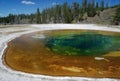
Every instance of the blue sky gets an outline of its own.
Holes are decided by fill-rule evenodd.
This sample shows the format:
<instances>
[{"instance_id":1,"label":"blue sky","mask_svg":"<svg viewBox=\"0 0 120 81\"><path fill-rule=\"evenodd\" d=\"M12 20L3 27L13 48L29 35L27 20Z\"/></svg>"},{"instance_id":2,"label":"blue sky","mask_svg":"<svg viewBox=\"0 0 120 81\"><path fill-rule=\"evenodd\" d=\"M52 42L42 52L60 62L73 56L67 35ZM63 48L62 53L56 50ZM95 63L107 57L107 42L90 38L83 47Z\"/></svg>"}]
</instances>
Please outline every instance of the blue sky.
<instances>
[{"instance_id":1,"label":"blue sky","mask_svg":"<svg viewBox=\"0 0 120 81\"><path fill-rule=\"evenodd\" d=\"M10 13L17 14L22 14L20 13L28 14L36 12L36 9L39 8L40 8L41 11L46 8L49 7L50 7L56 4L56 3L59 4L63 4L64 2L68 2L68 4L72 4L73 2L77 2L82 3L82 0L0 0L0 16L6 16ZM104 1L109 3L109 5L120 4L120 0L104 0ZM95 0L99 2L101 0ZM93 0L88 0L91 1Z\"/></svg>"}]
</instances>

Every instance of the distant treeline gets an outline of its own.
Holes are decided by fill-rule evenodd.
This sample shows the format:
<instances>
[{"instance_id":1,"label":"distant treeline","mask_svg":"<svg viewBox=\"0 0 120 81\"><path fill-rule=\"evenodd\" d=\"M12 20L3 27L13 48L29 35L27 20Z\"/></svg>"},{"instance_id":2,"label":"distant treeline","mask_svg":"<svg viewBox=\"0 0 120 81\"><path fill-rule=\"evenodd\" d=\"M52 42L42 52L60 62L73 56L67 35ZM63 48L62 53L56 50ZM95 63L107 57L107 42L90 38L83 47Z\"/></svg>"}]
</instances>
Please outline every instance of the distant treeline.
<instances>
[{"instance_id":1,"label":"distant treeline","mask_svg":"<svg viewBox=\"0 0 120 81\"><path fill-rule=\"evenodd\" d=\"M84 20L83 16L84 16L86 13L88 17L94 17L96 15L100 16L100 12L101 12L105 9L109 8L108 3L105 4L104 0L100 0L100 2L95 2L95 0L83 0L81 4L76 2L75 2L71 5L70 6L67 2L61 5L59 4L57 4L49 8L44 9L41 13L39 9L39 7L34 14L20 14L18 15L10 14L6 17L0 17L0 24L31 24L35 23L39 24L44 23L78 23ZM120 22L120 9L118 5L118 9L115 17L114 18L114 23L116 23L116 24Z\"/></svg>"}]
</instances>

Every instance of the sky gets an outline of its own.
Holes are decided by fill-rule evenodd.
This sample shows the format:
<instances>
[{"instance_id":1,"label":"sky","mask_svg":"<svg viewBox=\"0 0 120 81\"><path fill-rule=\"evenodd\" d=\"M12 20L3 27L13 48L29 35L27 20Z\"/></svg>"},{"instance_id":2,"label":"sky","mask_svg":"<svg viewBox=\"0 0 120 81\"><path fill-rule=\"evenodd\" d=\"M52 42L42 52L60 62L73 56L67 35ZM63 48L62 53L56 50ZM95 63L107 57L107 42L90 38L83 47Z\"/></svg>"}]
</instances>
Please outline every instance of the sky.
<instances>
[{"instance_id":1,"label":"sky","mask_svg":"<svg viewBox=\"0 0 120 81\"><path fill-rule=\"evenodd\" d=\"M21 13L26 14L35 13L37 8L41 9L40 10L40 11L44 10L44 9L55 5L56 4L62 4L66 2L69 4L72 4L74 2L82 3L82 0L0 0L0 17L2 17L6 16L10 13L15 14L23 14ZM108 6L113 6L114 4L117 5L115 4L120 4L120 0L104 0L106 4L107 3L110 5ZM99 2L101 1L99 0L94 0ZM93 0L88 0L91 1Z\"/></svg>"}]
</instances>

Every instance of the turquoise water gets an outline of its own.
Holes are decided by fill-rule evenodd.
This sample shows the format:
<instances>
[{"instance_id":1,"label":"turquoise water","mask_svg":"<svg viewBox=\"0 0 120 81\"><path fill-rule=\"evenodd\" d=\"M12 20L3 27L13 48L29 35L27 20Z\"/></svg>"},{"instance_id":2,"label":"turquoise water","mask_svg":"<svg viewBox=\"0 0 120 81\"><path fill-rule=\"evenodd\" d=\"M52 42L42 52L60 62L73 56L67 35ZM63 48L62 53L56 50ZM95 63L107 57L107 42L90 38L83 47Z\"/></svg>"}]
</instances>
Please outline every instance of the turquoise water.
<instances>
[{"instance_id":1,"label":"turquoise water","mask_svg":"<svg viewBox=\"0 0 120 81\"><path fill-rule=\"evenodd\" d=\"M68 55L72 55L76 56L74 55L81 56L99 56L104 55L112 51L120 51L120 38L119 36L105 35L94 33L82 33L80 34L69 34L69 35L67 34L55 36L48 37L46 40L46 43L45 44L51 51L57 53L55 54Z\"/></svg>"}]
</instances>

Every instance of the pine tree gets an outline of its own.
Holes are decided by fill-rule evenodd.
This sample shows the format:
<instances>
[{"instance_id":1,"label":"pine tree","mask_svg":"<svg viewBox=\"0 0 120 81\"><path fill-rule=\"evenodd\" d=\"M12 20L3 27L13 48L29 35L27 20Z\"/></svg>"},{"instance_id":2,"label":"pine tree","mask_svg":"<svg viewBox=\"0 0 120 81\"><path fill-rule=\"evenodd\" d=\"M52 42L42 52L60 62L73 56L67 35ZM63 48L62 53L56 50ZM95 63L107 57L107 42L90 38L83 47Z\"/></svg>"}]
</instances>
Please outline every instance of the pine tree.
<instances>
[{"instance_id":1,"label":"pine tree","mask_svg":"<svg viewBox=\"0 0 120 81\"><path fill-rule=\"evenodd\" d=\"M61 18L61 6L59 5L55 5L53 9L53 12L52 15L53 13L54 23L59 23Z\"/></svg>"},{"instance_id":2,"label":"pine tree","mask_svg":"<svg viewBox=\"0 0 120 81\"><path fill-rule=\"evenodd\" d=\"M8 22L6 23L13 24L14 22L14 15L13 14L9 14L8 17Z\"/></svg>"},{"instance_id":3,"label":"pine tree","mask_svg":"<svg viewBox=\"0 0 120 81\"><path fill-rule=\"evenodd\" d=\"M73 10L72 8L73 14L73 16L76 22L79 21L79 13L80 15L79 11L80 13L79 4L76 2L74 2L73 5Z\"/></svg>"},{"instance_id":4,"label":"pine tree","mask_svg":"<svg viewBox=\"0 0 120 81\"><path fill-rule=\"evenodd\" d=\"M80 11L79 16L79 21L82 21L83 20L84 12L83 8L80 6L79 11Z\"/></svg>"},{"instance_id":5,"label":"pine tree","mask_svg":"<svg viewBox=\"0 0 120 81\"><path fill-rule=\"evenodd\" d=\"M87 11L88 1L89 0L82 0L82 6L84 13Z\"/></svg>"},{"instance_id":6,"label":"pine tree","mask_svg":"<svg viewBox=\"0 0 120 81\"><path fill-rule=\"evenodd\" d=\"M97 1L96 4L96 10L98 10L99 6Z\"/></svg>"},{"instance_id":7,"label":"pine tree","mask_svg":"<svg viewBox=\"0 0 120 81\"><path fill-rule=\"evenodd\" d=\"M100 2L100 10L103 11L104 9L104 1L102 0Z\"/></svg>"},{"instance_id":8,"label":"pine tree","mask_svg":"<svg viewBox=\"0 0 120 81\"><path fill-rule=\"evenodd\" d=\"M29 21L31 24L34 23L35 16L33 15L35 14L31 14L29 19L31 20Z\"/></svg>"},{"instance_id":9,"label":"pine tree","mask_svg":"<svg viewBox=\"0 0 120 81\"><path fill-rule=\"evenodd\" d=\"M116 13L113 20L114 25L119 25L120 23L120 5L119 5L116 10Z\"/></svg>"},{"instance_id":10,"label":"pine tree","mask_svg":"<svg viewBox=\"0 0 120 81\"><path fill-rule=\"evenodd\" d=\"M63 13L64 18L64 22L67 23L71 23L73 19L72 11L70 7L69 7L67 3L64 3L63 7L63 11L64 15Z\"/></svg>"},{"instance_id":11,"label":"pine tree","mask_svg":"<svg viewBox=\"0 0 120 81\"><path fill-rule=\"evenodd\" d=\"M39 8L37 8L36 17L36 23L39 24L41 23L41 17Z\"/></svg>"},{"instance_id":12,"label":"pine tree","mask_svg":"<svg viewBox=\"0 0 120 81\"><path fill-rule=\"evenodd\" d=\"M88 17L94 17L96 14L95 2L96 1L92 0L92 3L89 2L88 5L88 7L87 10L88 8L87 13Z\"/></svg>"}]
</instances>

